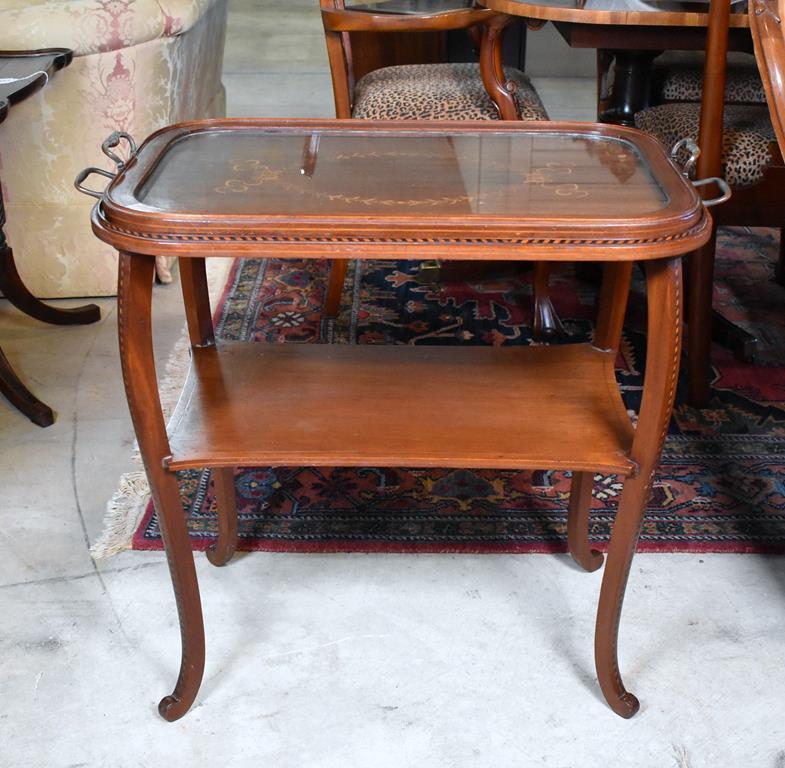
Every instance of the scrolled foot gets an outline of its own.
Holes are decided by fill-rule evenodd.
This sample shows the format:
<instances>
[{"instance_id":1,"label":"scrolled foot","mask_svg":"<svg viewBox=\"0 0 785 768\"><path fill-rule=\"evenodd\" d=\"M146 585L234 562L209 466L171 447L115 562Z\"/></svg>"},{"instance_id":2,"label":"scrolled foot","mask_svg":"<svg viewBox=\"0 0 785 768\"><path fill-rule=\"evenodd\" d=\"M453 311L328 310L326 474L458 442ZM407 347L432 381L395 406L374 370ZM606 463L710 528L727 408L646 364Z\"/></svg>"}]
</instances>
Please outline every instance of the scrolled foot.
<instances>
[{"instance_id":1,"label":"scrolled foot","mask_svg":"<svg viewBox=\"0 0 785 768\"><path fill-rule=\"evenodd\" d=\"M640 710L640 703L636 696L628 692L624 692L621 696L612 700L608 699L608 704L614 712L622 718L629 719L633 717Z\"/></svg>"},{"instance_id":2,"label":"scrolled foot","mask_svg":"<svg viewBox=\"0 0 785 768\"><path fill-rule=\"evenodd\" d=\"M173 722L184 716L190 708L192 702L187 703L173 695L170 695L163 698L158 705L158 710L161 717L169 722Z\"/></svg>"}]
</instances>

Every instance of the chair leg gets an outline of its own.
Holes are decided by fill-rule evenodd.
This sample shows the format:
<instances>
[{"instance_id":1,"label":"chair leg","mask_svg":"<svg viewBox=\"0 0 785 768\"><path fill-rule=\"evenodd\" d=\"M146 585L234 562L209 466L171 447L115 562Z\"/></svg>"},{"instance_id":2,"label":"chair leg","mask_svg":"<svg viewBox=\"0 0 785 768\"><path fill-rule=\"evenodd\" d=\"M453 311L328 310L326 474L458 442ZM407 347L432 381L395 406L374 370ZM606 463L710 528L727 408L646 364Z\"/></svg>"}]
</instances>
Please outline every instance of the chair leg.
<instances>
[{"instance_id":1,"label":"chair leg","mask_svg":"<svg viewBox=\"0 0 785 768\"><path fill-rule=\"evenodd\" d=\"M216 566L224 566L230 561L236 551L237 539L237 520L236 499L234 477L234 468L225 468L213 468L212 473L218 514L219 528L218 540L207 550L207 557L210 563Z\"/></svg>"},{"instance_id":2,"label":"chair leg","mask_svg":"<svg viewBox=\"0 0 785 768\"><path fill-rule=\"evenodd\" d=\"M340 309L340 303L348 265L348 260L344 259L335 259L331 261L331 267L324 305L323 312L323 316L329 318L333 318L337 317Z\"/></svg>"},{"instance_id":3,"label":"chair leg","mask_svg":"<svg viewBox=\"0 0 785 768\"><path fill-rule=\"evenodd\" d=\"M775 279L778 284L785 286L785 226L779 230L780 232L779 258L775 269Z\"/></svg>"},{"instance_id":4,"label":"chair leg","mask_svg":"<svg viewBox=\"0 0 785 768\"><path fill-rule=\"evenodd\" d=\"M547 341L565 337L566 333L551 301L549 290L549 284L550 266L548 262L534 262L533 274L534 311L533 336L536 341Z\"/></svg>"},{"instance_id":5,"label":"chair leg","mask_svg":"<svg viewBox=\"0 0 785 768\"><path fill-rule=\"evenodd\" d=\"M593 472L574 472L572 477L568 517L568 541L570 554L575 562L587 571L592 572L600 568L603 562L603 555L598 551L590 548L588 534L593 482Z\"/></svg>"},{"instance_id":6,"label":"chair leg","mask_svg":"<svg viewBox=\"0 0 785 768\"><path fill-rule=\"evenodd\" d=\"M710 392L710 353L712 334L712 305L716 234L716 225L710 240L700 249L689 256L689 267L687 319L688 331L687 341L688 389L689 402L693 407L700 408L705 407L708 401Z\"/></svg>"}]
</instances>

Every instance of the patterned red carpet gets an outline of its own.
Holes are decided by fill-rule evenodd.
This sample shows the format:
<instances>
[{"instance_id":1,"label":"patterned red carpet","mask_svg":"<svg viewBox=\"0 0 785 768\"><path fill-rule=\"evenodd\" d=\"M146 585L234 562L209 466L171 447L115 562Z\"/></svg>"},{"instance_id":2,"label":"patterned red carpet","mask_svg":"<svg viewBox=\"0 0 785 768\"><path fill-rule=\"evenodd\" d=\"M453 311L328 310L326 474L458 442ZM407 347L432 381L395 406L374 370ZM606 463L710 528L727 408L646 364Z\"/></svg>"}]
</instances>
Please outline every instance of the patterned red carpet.
<instances>
[{"instance_id":1,"label":"patterned red carpet","mask_svg":"<svg viewBox=\"0 0 785 768\"><path fill-rule=\"evenodd\" d=\"M762 341L758 364L741 364L720 348L714 349L715 379L711 407L699 412L683 404L682 386L638 551L699 552L785 552L785 289L772 281L778 241L771 231L733 229L721 233L715 305L726 315L757 333ZM296 467L238 469L236 481L241 549L297 551L564 552L569 477L560 471L521 471ZM342 316L326 334L333 343L372 344L530 344L529 275L439 285L420 280L418 263L367 262L348 274ZM321 262L248 261L238 263L230 277L230 288L216 314L219 338L269 343L319 343L326 265ZM637 284L630 299L624 345L618 361L618 378L629 408L637 409L643 371L645 300ZM553 276L554 301L570 333L579 341L590 337L596 286L568 271ZM195 548L206 549L217 528L209 470L180 473L181 491ZM597 477L591 519L591 537L602 549L608 540L620 488L614 477ZM134 536L134 549L157 549L163 546L152 507ZM407 402L389 404L407 418Z\"/></svg>"}]
</instances>

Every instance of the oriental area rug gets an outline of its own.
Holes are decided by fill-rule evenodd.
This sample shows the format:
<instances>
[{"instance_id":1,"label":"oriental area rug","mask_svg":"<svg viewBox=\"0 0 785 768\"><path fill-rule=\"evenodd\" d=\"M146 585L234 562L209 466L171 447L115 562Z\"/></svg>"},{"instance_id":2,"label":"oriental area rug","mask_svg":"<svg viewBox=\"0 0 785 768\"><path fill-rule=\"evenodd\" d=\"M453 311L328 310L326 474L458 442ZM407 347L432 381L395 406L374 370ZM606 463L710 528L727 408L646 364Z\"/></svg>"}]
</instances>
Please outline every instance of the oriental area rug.
<instances>
[{"instance_id":1,"label":"oriental area rug","mask_svg":"<svg viewBox=\"0 0 785 768\"><path fill-rule=\"evenodd\" d=\"M719 346L713 349L714 380L710 407L698 411L685 404L685 381L680 383L674 415L644 523L639 552L785 553L785 289L772 280L778 248L777 232L740 229L722 230L719 242L715 306L728 318L759 335L760 347L756 364L740 363ZM509 553L566 551L566 516L570 482L569 473L548 470L522 471L369 468L317 467L243 467L235 471L240 550L340 552L402 552ZM321 313L329 264L318 261L249 260L236 263L215 314L218 338L270 344L338 343L342 344L531 345L531 272L502 274L477 280L456 279L435 281L419 263L374 261L351 264L345 286L342 313L333 326L325 327ZM639 274L632 291L616 374L629 410L638 410L645 365L645 295ZM572 339L590 340L598 285L588 276L567 267L555 270L551 280L553 301ZM180 488L194 549L206 549L218 531L209 469L179 472ZM600 550L607 545L622 484L614 476L596 476L589 535ZM143 550L163 548L153 505L147 502L124 545ZM389 403L406 420L407 402ZM493 397L493 382L488 382L488 397Z\"/></svg>"}]
</instances>

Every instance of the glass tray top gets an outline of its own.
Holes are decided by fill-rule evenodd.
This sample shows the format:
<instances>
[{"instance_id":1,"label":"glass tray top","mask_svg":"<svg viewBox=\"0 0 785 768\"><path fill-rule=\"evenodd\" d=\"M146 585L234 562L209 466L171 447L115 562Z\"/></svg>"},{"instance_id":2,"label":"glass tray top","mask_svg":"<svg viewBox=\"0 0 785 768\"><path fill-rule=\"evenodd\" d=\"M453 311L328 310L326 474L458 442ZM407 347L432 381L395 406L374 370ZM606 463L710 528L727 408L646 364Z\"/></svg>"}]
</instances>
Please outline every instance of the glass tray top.
<instances>
[{"instance_id":1,"label":"glass tray top","mask_svg":"<svg viewBox=\"0 0 785 768\"><path fill-rule=\"evenodd\" d=\"M631 217L653 215L667 207L671 197L655 177L638 148L628 140L616 137L545 131L437 132L364 132L332 130L298 130L282 133L259 128L234 131L206 130L187 134L170 143L135 191L134 198L148 210L186 213L253 215L343 215L380 217L402 215L490 217L529 217L540 214L606 218L622 209Z\"/></svg>"},{"instance_id":2,"label":"glass tray top","mask_svg":"<svg viewBox=\"0 0 785 768\"><path fill-rule=\"evenodd\" d=\"M686 253L706 235L709 220L700 198L654 138L632 128L584 123L493 121L470 122L231 119L185 123L165 128L149 138L105 190L93 216L93 230L117 247L155 252L162 246L179 249L181 244L221 244L222 251L253 249L262 242L317 255L316 244L364 258L370 244L379 252L402 243L439 258L461 258L462 249L470 249L472 258L520 258L538 247L552 259L607 258L609 245L615 247L614 258L654 258L666 253Z\"/></svg>"}]
</instances>

